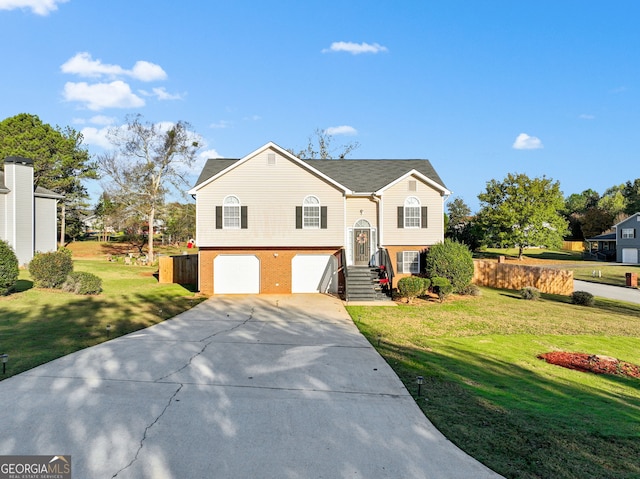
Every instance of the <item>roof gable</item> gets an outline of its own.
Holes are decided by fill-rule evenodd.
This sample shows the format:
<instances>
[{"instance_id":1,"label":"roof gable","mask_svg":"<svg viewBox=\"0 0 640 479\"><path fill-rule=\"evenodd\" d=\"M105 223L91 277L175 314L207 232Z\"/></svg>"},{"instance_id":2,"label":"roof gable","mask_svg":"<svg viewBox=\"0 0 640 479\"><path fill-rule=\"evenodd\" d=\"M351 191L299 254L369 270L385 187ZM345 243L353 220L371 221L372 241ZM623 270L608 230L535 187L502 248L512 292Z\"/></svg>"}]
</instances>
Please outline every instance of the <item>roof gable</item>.
<instances>
[{"instance_id":1,"label":"roof gable","mask_svg":"<svg viewBox=\"0 0 640 479\"><path fill-rule=\"evenodd\" d=\"M613 228L617 228L618 226L623 224L631 220L632 218L637 217L637 221L640 221L640 212L638 212L626 218L613 226Z\"/></svg>"},{"instance_id":2,"label":"roof gable","mask_svg":"<svg viewBox=\"0 0 640 479\"><path fill-rule=\"evenodd\" d=\"M414 175L446 195L451 193L445 186L438 174L428 160L413 159L403 160L375 159L348 159L326 160L313 159L301 160L294 155L271 142L240 159L211 159L207 161L195 185L188 193L194 194L201 188L227 172L268 149L273 149L278 153L304 168L325 179L347 193L379 193L408 176Z\"/></svg>"}]
</instances>

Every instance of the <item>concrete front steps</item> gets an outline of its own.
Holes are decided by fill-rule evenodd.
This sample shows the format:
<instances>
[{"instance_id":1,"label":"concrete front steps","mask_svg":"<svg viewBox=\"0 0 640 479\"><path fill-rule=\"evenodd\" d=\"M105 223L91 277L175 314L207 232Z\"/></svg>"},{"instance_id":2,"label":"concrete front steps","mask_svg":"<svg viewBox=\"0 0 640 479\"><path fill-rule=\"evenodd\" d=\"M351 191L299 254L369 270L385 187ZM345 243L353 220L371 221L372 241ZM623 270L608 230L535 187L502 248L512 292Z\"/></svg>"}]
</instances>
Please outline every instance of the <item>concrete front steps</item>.
<instances>
[{"instance_id":1,"label":"concrete front steps","mask_svg":"<svg viewBox=\"0 0 640 479\"><path fill-rule=\"evenodd\" d=\"M345 298L348 301L389 301L392 299L384 293L379 283L379 274L380 270L376 267L360 266L348 266L346 279Z\"/></svg>"}]
</instances>

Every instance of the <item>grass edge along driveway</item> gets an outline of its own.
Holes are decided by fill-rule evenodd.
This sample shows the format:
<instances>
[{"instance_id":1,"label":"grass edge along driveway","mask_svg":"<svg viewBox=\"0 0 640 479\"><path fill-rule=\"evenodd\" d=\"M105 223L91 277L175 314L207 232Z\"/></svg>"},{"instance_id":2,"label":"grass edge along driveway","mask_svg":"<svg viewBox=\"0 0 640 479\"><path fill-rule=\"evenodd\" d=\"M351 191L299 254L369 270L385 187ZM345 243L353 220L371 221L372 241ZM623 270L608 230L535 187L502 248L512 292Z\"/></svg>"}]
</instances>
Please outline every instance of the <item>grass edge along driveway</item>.
<instances>
[{"instance_id":1,"label":"grass edge along driveway","mask_svg":"<svg viewBox=\"0 0 640 479\"><path fill-rule=\"evenodd\" d=\"M483 295L477 298L461 297L443 303L425 302L391 308L353 306L347 308L356 325L397 373L428 418L454 443L495 471L509 478L638 478L640 472L640 380L631 378L583 373L548 364L536 358L539 353L558 350L606 355L640 365L640 305L598 299L593 309L571 305L567 297L546 295L539 301L521 300L517 292L482 288ZM426 378L418 399L415 379L418 375Z\"/></svg>"},{"instance_id":2,"label":"grass edge along driveway","mask_svg":"<svg viewBox=\"0 0 640 479\"><path fill-rule=\"evenodd\" d=\"M16 292L6 296L0 296L0 354L7 353L9 357L5 376L0 374L1 380L76 351L152 325L172 317L198 304L205 299L182 286L175 284L159 284L154 275L156 267L131 266L94 259L75 259L74 270L90 272L102 278L103 293L95 296L85 296L54 290L34 288L27 270L21 270Z\"/></svg>"}]
</instances>

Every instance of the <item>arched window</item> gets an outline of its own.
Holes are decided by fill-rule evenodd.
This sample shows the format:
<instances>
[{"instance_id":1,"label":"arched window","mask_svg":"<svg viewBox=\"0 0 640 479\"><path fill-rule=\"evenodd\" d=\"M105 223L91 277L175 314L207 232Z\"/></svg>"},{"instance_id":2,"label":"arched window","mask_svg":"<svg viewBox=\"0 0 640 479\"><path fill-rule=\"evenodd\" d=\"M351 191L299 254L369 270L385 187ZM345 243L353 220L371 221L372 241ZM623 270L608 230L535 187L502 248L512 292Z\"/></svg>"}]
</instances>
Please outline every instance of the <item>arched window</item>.
<instances>
[{"instance_id":1,"label":"arched window","mask_svg":"<svg viewBox=\"0 0 640 479\"><path fill-rule=\"evenodd\" d=\"M407 197L404 203L404 228L421 228L421 204L419 199L415 197L411 196L412 197Z\"/></svg>"},{"instance_id":2,"label":"arched window","mask_svg":"<svg viewBox=\"0 0 640 479\"><path fill-rule=\"evenodd\" d=\"M225 198L223 204L223 229L241 229L241 210L240 201L238 197L230 195Z\"/></svg>"},{"instance_id":3,"label":"arched window","mask_svg":"<svg viewBox=\"0 0 640 479\"><path fill-rule=\"evenodd\" d=\"M315 196L310 195L306 197L303 202L303 228L318 229L321 227L320 221L320 203L319 199Z\"/></svg>"}]
</instances>

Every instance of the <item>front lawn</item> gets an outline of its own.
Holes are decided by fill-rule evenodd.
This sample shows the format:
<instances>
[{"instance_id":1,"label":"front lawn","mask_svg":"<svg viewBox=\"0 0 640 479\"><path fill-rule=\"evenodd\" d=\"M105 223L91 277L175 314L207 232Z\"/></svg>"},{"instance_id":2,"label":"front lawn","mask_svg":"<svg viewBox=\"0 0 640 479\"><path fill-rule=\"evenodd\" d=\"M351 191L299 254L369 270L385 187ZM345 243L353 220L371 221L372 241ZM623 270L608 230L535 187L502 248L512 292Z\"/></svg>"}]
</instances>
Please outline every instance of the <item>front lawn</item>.
<instances>
[{"instance_id":1,"label":"front lawn","mask_svg":"<svg viewBox=\"0 0 640 479\"><path fill-rule=\"evenodd\" d=\"M605 376L565 369L537 359L538 354L557 350L610 356L640 365L640 306L598 299L594 308L573 306L566 297L546 295L539 301L523 301L516 292L483 288L481 297L462 297L442 303L431 302L387 308L355 306L347 308L355 323L395 370L413 395L417 396L416 376L426 377L418 403L429 419L450 439L471 455L508 478L639 478L640 472L640 380L618 376Z\"/></svg>"},{"instance_id":2,"label":"front lawn","mask_svg":"<svg viewBox=\"0 0 640 479\"><path fill-rule=\"evenodd\" d=\"M107 325L111 326L108 336L112 338L153 325L192 307L205 299L177 284L159 284L154 276L155 267L132 266L100 260L74 260L74 270L94 273L102 279L103 292L96 296L80 296L60 291L34 288L27 271L21 270L17 293L0 297L0 354L8 353L7 373L1 380L62 356L107 340Z\"/></svg>"}]
</instances>

